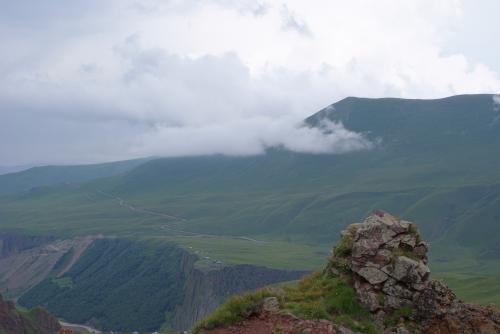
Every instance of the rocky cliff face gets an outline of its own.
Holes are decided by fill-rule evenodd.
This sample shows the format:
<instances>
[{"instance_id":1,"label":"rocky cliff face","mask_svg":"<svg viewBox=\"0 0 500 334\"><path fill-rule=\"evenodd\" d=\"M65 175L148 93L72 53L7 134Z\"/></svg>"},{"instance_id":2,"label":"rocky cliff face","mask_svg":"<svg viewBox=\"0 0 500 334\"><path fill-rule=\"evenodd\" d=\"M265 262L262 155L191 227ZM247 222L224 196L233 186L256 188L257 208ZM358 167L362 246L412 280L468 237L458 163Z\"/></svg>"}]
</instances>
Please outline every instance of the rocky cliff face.
<instances>
[{"instance_id":1,"label":"rocky cliff face","mask_svg":"<svg viewBox=\"0 0 500 334\"><path fill-rule=\"evenodd\" d=\"M250 291L270 284L287 281L296 280L304 275L305 271L296 271L280 270L250 265L237 265L206 269L199 269L194 266L197 257L190 256L183 267L187 279L184 285L185 289L183 302L177 309L174 317L172 321L172 327L176 330L184 330L189 328L195 323L203 318L212 312L230 296L245 291Z\"/></svg>"},{"instance_id":2,"label":"rocky cliff face","mask_svg":"<svg viewBox=\"0 0 500 334\"><path fill-rule=\"evenodd\" d=\"M421 240L419 232L414 224L381 211L376 211L361 223L348 226L334 250L333 255L324 270L301 280L296 288L273 290L264 290L252 295L236 297L198 325L194 330L199 333L230 334L249 334L257 331L262 334L287 333L336 333L351 334L356 333L383 334L491 334L500 333L500 312L493 307L482 307L464 303L442 282L430 278L427 256L428 245Z\"/></svg>"},{"instance_id":3,"label":"rocky cliff face","mask_svg":"<svg viewBox=\"0 0 500 334\"><path fill-rule=\"evenodd\" d=\"M31 307L41 305L57 316L73 323L86 324L103 330L124 331L155 331L163 324L168 328L183 330L190 328L193 324L211 312L232 294L255 289L274 283L298 279L303 275L304 271L288 271L248 265L222 266L200 269L195 266L198 257L173 244L119 239L101 239L92 241L90 246L77 248L77 245L85 245L85 237L71 240L55 241L38 247L11 255L5 261L6 268L0 267L0 276L3 271L17 275L4 275L11 278L11 286L19 282L15 279L23 278L22 282L34 282L36 277L37 283L20 297L19 302L22 306Z\"/></svg>"},{"instance_id":4,"label":"rocky cliff face","mask_svg":"<svg viewBox=\"0 0 500 334\"><path fill-rule=\"evenodd\" d=\"M2 233L0 236L0 292L8 295L11 297L17 297L46 278L51 273L57 276L64 274L78 259L85 250L96 238L94 237L83 237L72 239L62 240L51 237L39 236L32 236L10 233Z\"/></svg>"},{"instance_id":5,"label":"rocky cliff face","mask_svg":"<svg viewBox=\"0 0 500 334\"><path fill-rule=\"evenodd\" d=\"M4 334L55 334L61 329L60 325L56 318L55 318L43 309L36 309L26 312L17 311L14 303L10 301L4 301L0 295L0 333Z\"/></svg>"}]
</instances>

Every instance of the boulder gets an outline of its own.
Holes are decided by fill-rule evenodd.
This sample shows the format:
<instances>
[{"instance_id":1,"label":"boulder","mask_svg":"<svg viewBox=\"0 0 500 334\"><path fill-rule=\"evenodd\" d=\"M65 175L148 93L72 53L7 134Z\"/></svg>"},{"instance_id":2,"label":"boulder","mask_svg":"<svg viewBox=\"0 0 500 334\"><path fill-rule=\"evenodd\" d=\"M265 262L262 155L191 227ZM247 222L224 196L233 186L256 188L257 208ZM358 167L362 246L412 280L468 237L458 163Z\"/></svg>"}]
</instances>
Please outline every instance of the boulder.
<instances>
[{"instance_id":1,"label":"boulder","mask_svg":"<svg viewBox=\"0 0 500 334\"><path fill-rule=\"evenodd\" d=\"M352 272L351 278L359 301L372 313L377 324L384 329L384 333L420 333L433 334L456 333L500 333L500 316L498 312L479 307L475 307L461 302L449 288L441 282L430 279L430 270L427 264L428 244L422 241L418 230L413 223L398 218L382 211L375 211L361 223L353 224L341 233L341 251L335 251L331 264L342 264L342 268L333 266L329 272L339 275ZM392 315L398 324L387 325L383 320ZM405 327L408 322L413 324L410 331ZM406 313L401 313L402 307ZM401 320L396 318L401 314Z\"/></svg>"}]
</instances>

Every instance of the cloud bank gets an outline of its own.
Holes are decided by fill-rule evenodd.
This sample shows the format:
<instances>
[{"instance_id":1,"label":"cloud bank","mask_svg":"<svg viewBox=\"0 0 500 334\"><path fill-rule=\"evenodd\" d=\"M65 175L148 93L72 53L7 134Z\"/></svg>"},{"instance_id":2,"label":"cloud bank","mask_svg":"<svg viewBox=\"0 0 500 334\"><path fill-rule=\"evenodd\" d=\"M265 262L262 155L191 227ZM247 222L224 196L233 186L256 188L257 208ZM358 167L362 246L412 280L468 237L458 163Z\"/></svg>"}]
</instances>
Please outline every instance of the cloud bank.
<instances>
[{"instance_id":1,"label":"cloud bank","mask_svg":"<svg viewBox=\"0 0 500 334\"><path fill-rule=\"evenodd\" d=\"M40 163L78 163L116 160L152 155L175 156L218 153L236 155L258 154L270 147L283 147L293 151L316 153L341 153L352 150L368 149L372 146L362 135L351 132L339 124L327 124L328 132L300 126L304 118L337 100L350 95L373 97L385 96L431 98L462 93L500 92L500 82L495 72L485 64L469 60L464 53L445 53L443 43L463 19L463 2L454 0L407 2L383 0L377 3L369 1L315 1L147 0L95 0L64 2L59 0L35 1L22 0L6 4L0 14L0 42L5 52L0 53L0 165Z\"/></svg>"}]
</instances>

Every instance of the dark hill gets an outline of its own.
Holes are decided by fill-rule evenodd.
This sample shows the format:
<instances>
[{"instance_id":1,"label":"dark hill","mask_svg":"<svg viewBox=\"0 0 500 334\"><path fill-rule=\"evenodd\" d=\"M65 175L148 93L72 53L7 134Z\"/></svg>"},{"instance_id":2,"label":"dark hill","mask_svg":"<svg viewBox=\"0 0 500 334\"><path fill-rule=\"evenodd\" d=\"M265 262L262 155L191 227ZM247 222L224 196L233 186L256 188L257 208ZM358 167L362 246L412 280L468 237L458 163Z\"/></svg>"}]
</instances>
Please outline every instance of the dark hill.
<instances>
[{"instance_id":1,"label":"dark hill","mask_svg":"<svg viewBox=\"0 0 500 334\"><path fill-rule=\"evenodd\" d=\"M64 183L77 183L87 181L98 178L111 176L127 172L143 163L149 159L137 159L131 160L98 164L94 164L73 166L50 166L34 167L23 171L0 175L0 195L13 194L27 191L34 188L52 186Z\"/></svg>"}]
</instances>

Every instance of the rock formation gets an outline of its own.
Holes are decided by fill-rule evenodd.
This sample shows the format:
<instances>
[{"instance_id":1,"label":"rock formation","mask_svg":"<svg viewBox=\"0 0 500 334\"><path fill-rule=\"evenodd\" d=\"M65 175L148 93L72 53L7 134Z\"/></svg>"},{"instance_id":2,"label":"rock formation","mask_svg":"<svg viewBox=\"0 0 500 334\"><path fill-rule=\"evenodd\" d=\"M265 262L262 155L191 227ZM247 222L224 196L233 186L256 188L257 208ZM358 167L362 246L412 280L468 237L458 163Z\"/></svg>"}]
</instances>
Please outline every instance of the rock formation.
<instances>
[{"instance_id":1,"label":"rock formation","mask_svg":"<svg viewBox=\"0 0 500 334\"><path fill-rule=\"evenodd\" d=\"M421 240L419 232L414 224L400 219L382 211L374 211L362 224L353 224L341 233L342 237L326 270L333 275L352 275L352 282L361 303L373 314L378 326L389 333L500 333L500 314L490 307L478 307L461 302L444 283L431 279L427 256L428 244Z\"/></svg>"},{"instance_id":2,"label":"rock formation","mask_svg":"<svg viewBox=\"0 0 500 334\"><path fill-rule=\"evenodd\" d=\"M57 320L57 319L43 309L36 309L26 312L17 311L14 303L10 301L4 301L0 294L0 333L11 334L55 334L62 328Z\"/></svg>"}]
</instances>

